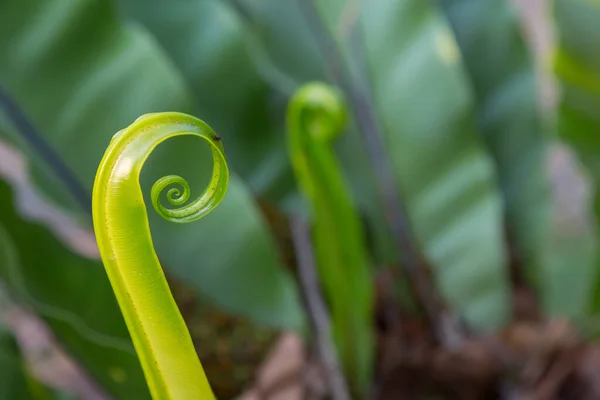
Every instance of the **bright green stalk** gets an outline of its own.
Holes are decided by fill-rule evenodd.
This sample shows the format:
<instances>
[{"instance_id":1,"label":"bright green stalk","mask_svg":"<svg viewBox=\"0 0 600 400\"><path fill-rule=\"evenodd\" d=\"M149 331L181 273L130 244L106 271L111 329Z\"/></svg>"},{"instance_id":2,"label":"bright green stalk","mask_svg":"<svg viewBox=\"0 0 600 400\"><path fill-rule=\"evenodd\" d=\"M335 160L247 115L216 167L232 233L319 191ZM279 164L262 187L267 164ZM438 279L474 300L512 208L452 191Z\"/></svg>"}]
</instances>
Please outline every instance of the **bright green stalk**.
<instances>
[{"instance_id":1,"label":"bright green stalk","mask_svg":"<svg viewBox=\"0 0 600 400\"><path fill-rule=\"evenodd\" d=\"M335 90L323 84L311 83L300 88L293 97L289 105L287 119L289 138L289 151L295 173L301 190L310 204L313 221L313 241L320 280L330 308L334 339L347 376L355 392L362 396L368 388L371 375L373 354L372 309L373 304L372 283L364 235L358 214L354 206L331 147L333 141L345 125L345 109L341 98Z\"/></svg>"},{"instance_id":2,"label":"bright green stalk","mask_svg":"<svg viewBox=\"0 0 600 400\"><path fill-rule=\"evenodd\" d=\"M220 139L208 125L194 117L179 113L170 112L144 115L114 136L99 166L93 189L93 218L96 237L102 259L140 360L153 399L184 400L193 399L210 400L214 397L181 314L173 298L153 246L145 203L139 181L140 173L144 163L155 147L169 138L184 135L198 136L208 142L212 152L214 163L212 178L208 186L199 198L184 205L190 194L190 187L183 178L173 175L161 178L152 187L151 196L154 209L167 220L179 223L194 221L210 213L224 197L228 183L228 169ZM178 209L166 209L159 201L160 194L171 184L176 184L182 187L167 190L167 199L173 206L182 206Z\"/></svg>"}]
</instances>

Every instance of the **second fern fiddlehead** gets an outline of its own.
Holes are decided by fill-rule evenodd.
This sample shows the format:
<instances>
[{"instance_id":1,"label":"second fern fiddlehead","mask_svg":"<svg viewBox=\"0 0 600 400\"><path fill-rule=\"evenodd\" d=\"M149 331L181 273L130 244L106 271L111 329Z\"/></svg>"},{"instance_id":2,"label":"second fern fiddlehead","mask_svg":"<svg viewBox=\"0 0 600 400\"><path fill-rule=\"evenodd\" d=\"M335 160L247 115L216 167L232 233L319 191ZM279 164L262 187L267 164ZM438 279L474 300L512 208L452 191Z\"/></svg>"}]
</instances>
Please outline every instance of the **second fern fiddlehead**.
<instances>
[{"instance_id":1,"label":"second fern fiddlehead","mask_svg":"<svg viewBox=\"0 0 600 400\"><path fill-rule=\"evenodd\" d=\"M320 280L331 311L334 339L349 382L357 395L364 398L370 379L373 354L372 313L372 282L362 226L332 149L332 142L343 129L345 122L345 108L340 96L334 89L320 83L311 83L304 86L297 91L290 102L287 115L289 152L296 177L301 190L310 203L313 223L313 239Z\"/></svg>"},{"instance_id":2,"label":"second fern fiddlehead","mask_svg":"<svg viewBox=\"0 0 600 400\"><path fill-rule=\"evenodd\" d=\"M183 178L173 175L161 178L154 184L151 194L153 206L159 214L170 221L182 223L196 220L211 212L222 201L227 188L229 175L223 148L219 138L207 124L191 116L179 113L158 113L143 116L114 136L99 166L93 189L93 223L101 257L139 357L153 399L210 400L214 398L184 321L173 298L153 246L147 214L139 179L142 166L154 148L169 138L184 135L193 135L204 139L210 146L214 162L212 178L207 188L198 198L186 204L190 195L190 187ZM160 203L161 193L171 185L178 185L167 190L167 200L173 205L181 208L167 208Z\"/></svg>"}]
</instances>

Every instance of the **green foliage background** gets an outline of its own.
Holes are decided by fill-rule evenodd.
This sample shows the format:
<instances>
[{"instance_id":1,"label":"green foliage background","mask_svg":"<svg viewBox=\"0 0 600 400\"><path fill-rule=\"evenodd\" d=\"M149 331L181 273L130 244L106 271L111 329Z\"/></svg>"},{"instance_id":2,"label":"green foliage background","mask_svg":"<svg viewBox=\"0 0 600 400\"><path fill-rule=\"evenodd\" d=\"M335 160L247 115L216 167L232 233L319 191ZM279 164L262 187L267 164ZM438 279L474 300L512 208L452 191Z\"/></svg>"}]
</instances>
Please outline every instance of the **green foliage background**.
<instances>
[{"instance_id":1,"label":"green foliage background","mask_svg":"<svg viewBox=\"0 0 600 400\"><path fill-rule=\"evenodd\" d=\"M372 159L364 138L364 110L372 116L408 216L414 240L433 267L435 280L445 301L480 332L500 329L510 318L511 298L508 266L514 251L519 255L527 282L535 289L548 316L561 313L583 322L599 310L595 232L556 243L553 220L556 211L547 168L552 148L560 143L574 149L596 193L600 172L600 3L588 0L554 0L552 17L558 34L554 72L560 86L559 106L544 115L540 112L537 69L516 9L507 0L371 0L367 1L224 0L80 0L0 0L0 89L19 107L38 133L33 138L25 136L6 106L0 108L0 138L26 155L36 193L90 231L89 197L96 167L112 135L144 113L171 110L191 113L206 121L222 136L233 175L227 197L219 208L200 223L183 226L171 224L150 213L155 245L168 274L186 282L191 289L226 312L272 328L301 330L305 319L296 281L285 262L288 257L279 245L281 232L273 229L258 203L285 215L306 209L297 191L285 148L284 112L292 92L305 81L320 80L340 86L347 94L352 120L335 148L370 235L371 255L375 267L399 264L399 253L385 216ZM148 397L141 370L99 258L74 252L43 224L25 215L11 182L0 180L0 279L10 296L42 317L65 348L109 395L124 399ZM202 188L211 166L208 150L194 140L178 139L161 146L152 156L141 178L146 193L156 177L174 173L184 176L194 188ZM13 342L0 340L0 368L21 377L22 364ZM14 391L27 390L23 379L0 377L0 399L19 398Z\"/></svg>"}]
</instances>

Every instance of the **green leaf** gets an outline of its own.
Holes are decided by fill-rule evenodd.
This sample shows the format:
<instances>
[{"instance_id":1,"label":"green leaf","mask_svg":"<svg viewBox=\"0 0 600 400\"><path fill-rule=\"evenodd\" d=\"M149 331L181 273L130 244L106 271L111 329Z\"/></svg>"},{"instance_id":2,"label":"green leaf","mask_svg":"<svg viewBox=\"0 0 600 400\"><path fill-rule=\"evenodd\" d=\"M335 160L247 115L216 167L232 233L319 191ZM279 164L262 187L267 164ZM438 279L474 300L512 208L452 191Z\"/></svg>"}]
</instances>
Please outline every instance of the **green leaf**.
<instances>
[{"instance_id":1,"label":"green leaf","mask_svg":"<svg viewBox=\"0 0 600 400\"><path fill-rule=\"evenodd\" d=\"M510 241L514 246L528 278L542 293L542 298L549 294L545 288L540 286L543 282L543 264L547 261L550 199L549 194L549 183L545 167L545 160L549 137L543 133L537 104L536 79L533 63L522 36L518 13L512 4L505 0L440 0L456 36L477 102L478 125L487 146L494 158L496 169L503 193L505 217Z\"/></svg>"},{"instance_id":2,"label":"green leaf","mask_svg":"<svg viewBox=\"0 0 600 400\"><path fill-rule=\"evenodd\" d=\"M364 37L366 62L378 116L381 121L390 158L417 237L435 270L438 282L447 300L479 328L497 327L506 320L509 307L509 290L506 274L501 215L501 201L497 188L492 164L475 131L473 119L473 97L466 80L460 54L451 31L440 12L429 3L416 0L407 1L375 0L363 9L361 29Z\"/></svg>"},{"instance_id":3,"label":"green leaf","mask_svg":"<svg viewBox=\"0 0 600 400\"><path fill-rule=\"evenodd\" d=\"M594 186L596 199L595 210L597 218L600 217L600 198L598 194L598 186L600 182L600 52L600 2L587 0L554 0L554 14L559 34L559 47L555 56L555 72L560 80L562 96L559 107L558 130L561 137L574 148L583 164L587 169ZM590 314L596 314L600 309L600 278L597 273L598 269L597 246L595 247L596 256L595 265L589 266L583 263L571 264L570 274L580 274L582 281L592 282L595 297L591 304ZM582 291L587 292L585 286Z\"/></svg>"},{"instance_id":4,"label":"green leaf","mask_svg":"<svg viewBox=\"0 0 600 400\"><path fill-rule=\"evenodd\" d=\"M0 52L7 60L0 64L0 81L41 131L44 138L76 175L89 193L98 163L112 135L144 113L169 110L191 112L195 109L192 92L186 86L182 75L143 28L134 24L123 24L117 18L109 0L90 0L75 2L60 0L51 4L40 0L25 3L11 0L0 15ZM301 322L302 315L293 281L282 265L273 240L248 191L238 177L231 178L229 192L219 209L201 222L184 227L166 223L150 212L154 238L159 256L172 271L225 310L247 316L255 321L276 326L297 327ZM142 175L142 185L148 189L150 181L166 174L178 173L187 178L193 190L201 191L212 164L208 150L199 143L176 139L163 144L149 161ZM52 193L55 180L37 179L47 193ZM37 176L46 177L50 166L41 164L36 158ZM211 125L211 115L198 115ZM226 152L230 138L224 137ZM239 117L232 114L230 120Z\"/></svg>"},{"instance_id":5,"label":"green leaf","mask_svg":"<svg viewBox=\"0 0 600 400\"><path fill-rule=\"evenodd\" d=\"M25 220L16 214L11 191L6 182L0 181L0 277L21 301L30 305L48 324L65 347L104 389L118 398L149 398L149 393L138 360L103 267L99 261L84 258L68 250L43 227Z\"/></svg>"}]
</instances>

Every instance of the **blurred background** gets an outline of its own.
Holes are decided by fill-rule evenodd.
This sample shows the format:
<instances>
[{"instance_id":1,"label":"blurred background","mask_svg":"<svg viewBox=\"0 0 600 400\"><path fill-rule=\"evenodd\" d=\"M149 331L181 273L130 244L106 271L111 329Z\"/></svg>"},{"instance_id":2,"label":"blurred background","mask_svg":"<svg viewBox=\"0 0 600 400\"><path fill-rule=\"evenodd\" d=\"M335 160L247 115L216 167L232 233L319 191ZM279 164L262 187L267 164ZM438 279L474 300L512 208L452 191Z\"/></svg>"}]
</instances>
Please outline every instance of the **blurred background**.
<instances>
[{"instance_id":1,"label":"blurred background","mask_svg":"<svg viewBox=\"0 0 600 400\"><path fill-rule=\"evenodd\" d=\"M315 223L310 206L298 189L287 151L285 116L289 99L302 83L321 80L339 88L345 96L350 121L333 147L365 231L375 296L373 306L374 357L368 399L410 399L600 399L600 349L595 342L600 326L596 192L600 177L600 2L589 0L0 0L0 399L150 399L135 351L97 252L91 222L91 191L96 168L113 134L144 113L166 111L188 112L207 122L222 137L232 175L225 201L198 224L172 225L149 210L154 243L216 396L222 399L345 399L348 394L333 383L336 377L352 389L353 384L326 355L335 353L335 345L325 341L309 296L320 288L302 281L303 238ZM180 137L159 146L144 168L141 184L146 197L157 177L177 173L191 182L192 196L201 192L209 179L213 161L205 143ZM308 224L292 230L291 222L298 217Z\"/></svg>"}]
</instances>

